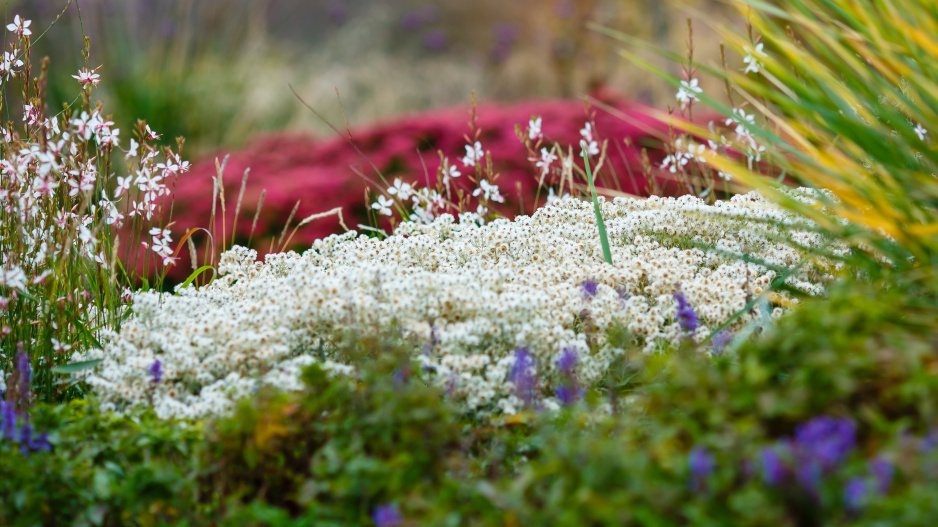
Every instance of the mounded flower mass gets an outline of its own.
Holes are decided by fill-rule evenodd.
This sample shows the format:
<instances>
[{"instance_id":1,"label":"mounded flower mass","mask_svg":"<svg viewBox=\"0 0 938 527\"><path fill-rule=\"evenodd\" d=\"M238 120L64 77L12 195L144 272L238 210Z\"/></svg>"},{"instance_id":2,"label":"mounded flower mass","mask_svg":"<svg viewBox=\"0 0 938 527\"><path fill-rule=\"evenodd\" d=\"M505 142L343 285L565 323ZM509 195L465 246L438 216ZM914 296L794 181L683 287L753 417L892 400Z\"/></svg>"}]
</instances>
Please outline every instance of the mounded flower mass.
<instances>
[{"instance_id":1,"label":"mounded flower mass","mask_svg":"<svg viewBox=\"0 0 938 527\"><path fill-rule=\"evenodd\" d=\"M810 294L820 294L836 264L814 260L814 265L799 265L806 256L797 246L846 251L809 230L798 230L804 222L752 193L709 205L694 197L601 200L615 265L604 263L592 204L567 198L530 216L484 222L476 214L442 215L430 224L402 223L393 235L381 239L350 232L321 239L305 253L272 254L257 263L255 251L236 246L221 257L219 278L206 287L180 289L177 295L138 292L133 303L134 314L119 333L105 334L102 349L73 357L77 360L104 359L94 372L84 373L106 409L122 411L134 406L152 405L161 417L195 417L221 413L262 385L299 389L299 370L316 361L335 374L354 375L356 365L343 362L335 352L339 334L367 335L396 330L413 343L415 370L428 382L442 386L469 411L481 416L514 413L531 404L553 409L570 399L569 386L590 387L623 351L607 338L610 328L626 329L635 344L652 353L691 338L699 343L766 289L777 276L769 267L795 269L787 284ZM793 299L781 291L738 317L724 332L730 336L754 320L780 316ZM523 356L525 387L518 387L518 359ZM742 253L756 256L768 266L740 261ZM807 191L794 191L797 198L811 200Z\"/></svg>"}]
</instances>

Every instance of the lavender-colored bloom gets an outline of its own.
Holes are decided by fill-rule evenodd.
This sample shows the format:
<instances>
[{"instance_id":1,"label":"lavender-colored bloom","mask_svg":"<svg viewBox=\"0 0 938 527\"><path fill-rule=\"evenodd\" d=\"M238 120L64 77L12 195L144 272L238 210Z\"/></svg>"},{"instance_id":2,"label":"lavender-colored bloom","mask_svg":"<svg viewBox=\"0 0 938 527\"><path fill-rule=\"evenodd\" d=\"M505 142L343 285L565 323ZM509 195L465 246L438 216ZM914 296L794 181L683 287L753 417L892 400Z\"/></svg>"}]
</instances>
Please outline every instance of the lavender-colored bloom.
<instances>
[{"instance_id":1,"label":"lavender-colored bloom","mask_svg":"<svg viewBox=\"0 0 938 527\"><path fill-rule=\"evenodd\" d=\"M797 449L803 461L817 461L823 471L827 472L833 469L842 462L855 446L856 426L852 420L822 416L813 419L804 424L797 427L795 437Z\"/></svg>"},{"instance_id":2,"label":"lavender-colored bloom","mask_svg":"<svg viewBox=\"0 0 938 527\"><path fill-rule=\"evenodd\" d=\"M30 389L32 380L32 376L30 360L27 354L21 350L17 355L16 367L18 374L19 399L22 404L24 404L30 400Z\"/></svg>"},{"instance_id":3,"label":"lavender-colored bloom","mask_svg":"<svg viewBox=\"0 0 938 527\"><path fill-rule=\"evenodd\" d=\"M32 427L27 418L19 430L19 437L15 439L20 445L20 451L25 455L29 455L29 448L32 443Z\"/></svg>"},{"instance_id":4,"label":"lavender-colored bloom","mask_svg":"<svg viewBox=\"0 0 938 527\"><path fill-rule=\"evenodd\" d=\"M699 320L693 308L687 300L685 296L682 292L676 292L673 296L677 303L677 317L680 327L687 333L693 333L699 327Z\"/></svg>"},{"instance_id":5,"label":"lavender-colored bloom","mask_svg":"<svg viewBox=\"0 0 938 527\"><path fill-rule=\"evenodd\" d=\"M435 51L443 51L448 45L448 40L445 34L439 30L431 30L426 33L423 40L424 42L424 46L429 49Z\"/></svg>"},{"instance_id":6,"label":"lavender-colored bloom","mask_svg":"<svg viewBox=\"0 0 938 527\"><path fill-rule=\"evenodd\" d=\"M162 376L161 361L158 359L156 359L149 369L148 373L151 377L151 382L157 383L161 382Z\"/></svg>"},{"instance_id":7,"label":"lavender-colored bloom","mask_svg":"<svg viewBox=\"0 0 938 527\"><path fill-rule=\"evenodd\" d=\"M560 371L567 375L572 375L575 370L578 359L577 351L573 348L564 348L561 353L560 357L557 361L557 366Z\"/></svg>"},{"instance_id":8,"label":"lavender-colored bloom","mask_svg":"<svg viewBox=\"0 0 938 527\"><path fill-rule=\"evenodd\" d=\"M889 460L880 457L870 461L868 467L870 472L875 478L877 490L880 494L884 494L888 493L894 474L894 466Z\"/></svg>"},{"instance_id":9,"label":"lavender-colored bloom","mask_svg":"<svg viewBox=\"0 0 938 527\"><path fill-rule=\"evenodd\" d=\"M393 504L385 504L377 507L373 512L372 517L376 527L397 527L403 522L403 518L397 506Z\"/></svg>"},{"instance_id":10,"label":"lavender-colored bloom","mask_svg":"<svg viewBox=\"0 0 938 527\"><path fill-rule=\"evenodd\" d=\"M429 360L429 352L431 348L431 344L426 344L422 356L428 360ZM434 368L428 364L423 364L422 368L421 366L422 371L429 372L433 372Z\"/></svg>"},{"instance_id":11,"label":"lavender-colored bloom","mask_svg":"<svg viewBox=\"0 0 938 527\"><path fill-rule=\"evenodd\" d=\"M514 363L510 371L509 379L514 385L516 394L525 404L529 406L533 405L535 397L536 379L533 370L535 362L529 351L523 347L516 350Z\"/></svg>"},{"instance_id":12,"label":"lavender-colored bloom","mask_svg":"<svg viewBox=\"0 0 938 527\"><path fill-rule=\"evenodd\" d=\"M585 280L581 285L583 292L584 296L588 298L594 297L598 292L598 283L592 280Z\"/></svg>"},{"instance_id":13,"label":"lavender-colored bloom","mask_svg":"<svg viewBox=\"0 0 938 527\"><path fill-rule=\"evenodd\" d=\"M29 444L30 449L34 451L51 451L51 444L46 433L41 433L34 436L32 440Z\"/></svg>"},{"instance_id":14,"label":"lavender-colored bloom","mask_svg":"<svg viewBox=\"0 0 938 527\"><path fill-rule=\"evenodd\" d=\"M788 470L775 448L767 447L762 450L760 454L762 469L762 473L765 483L771 486L777 486L783 483L788 474Z\"/></svg>"},{"instance_id":15,"label":"lavender-colored bloom","mask_svg":"<svg viewBox=\"0 0 938 527\"><path fill-rule=\"evenodd\" d=\"M924 454L929 454L933 452L938 446L938 427L930 431L929 435L921 439L918 446L919 451Z\"/></svg>"},{"instance_id":16,"label":"lavender-colored bloom","mask_svg":"<svg viewBox=\"0 0 938 527\"><path fill-rule=\"evenodd\" d=\"M704 480L712 474L716 466L715 460L710 452L705 447L694 447L690 452L688 456L688 466L691 473L691 485L695 490L699 490L703 485Z\"/></svg>"},{"instance_id":17,"label":"lavender-colored bloom","mask_svg":"<svg viewBox=\"0 0 938 527\"><path fill-rule=\"evenodd\" d=\"M15 410L15 406L12 402L0 401L0 429L2 429L2 438L7 440L14 439L16 435L18 427L17 423L18 417Z\"/></svg>"},{"instance_id":18,"label":"lavender-colored bloom","mask_svg":"<svg viewBox=\"0 0 938 527\"><path fill-rule=\"evenodd\" d=\"M820 488L822 476L822 469L820 463L815 460L806 460L799 463L795 469L795 479L804 491L816 499L820 499Z\"/></svg>"},{"instance_id":19,"label":"lavender-colored bloom","mask_svg":"<svg viewBox=\"0 0 938 527\"><path fill-rule=\"evenodd\" d=\"M843 499L847 508L852 511L856 511L860 509L866 500L868 489L867 482L861 478L855 477L848 481L844 489Z\"/></svg>"},{"instance_id":20,"label":"lavender-colored bloom","mask_svg":"<svg viewBox=\"0 0 938 527\"><path fill-rule=\"evenodd\" d=\"M734 338L733 334L725 330L723 330L714 335L711 340L714 355L718 356L722 355L726 347Z\"/></svg>"},{"instance_id":21,"label":"lavender-colored bloom","mask_svg":"<svg viewBox=\"0 0 938 527\"><path fill-rule=\"evenodd\" d=\"M578 388L574 385L563 384L557 387L556 387L554 392L555 396L563 406L570 406L577 402L583 394L583 390Z\"/></svg>"}]
</instances>

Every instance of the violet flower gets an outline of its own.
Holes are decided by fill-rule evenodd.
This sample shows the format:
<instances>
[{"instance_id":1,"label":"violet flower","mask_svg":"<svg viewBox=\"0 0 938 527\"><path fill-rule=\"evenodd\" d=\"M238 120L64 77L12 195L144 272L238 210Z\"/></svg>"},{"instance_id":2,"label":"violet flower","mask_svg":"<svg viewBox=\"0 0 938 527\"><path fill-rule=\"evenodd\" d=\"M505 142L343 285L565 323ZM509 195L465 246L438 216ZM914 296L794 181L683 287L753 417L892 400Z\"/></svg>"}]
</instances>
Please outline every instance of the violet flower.
<instances>
[{"instance_id":1,"label":"violet flower","mask_svg":"<svg viewBox=\"0 0 938 527\"><path fill-rule=\"evenodd\" d=\"M18 417L16 412L14 403L5 401L0 401L0 430L2 430L2 438L6 440L15 439L18 428Z\"/></svg>"},{"instance_id":2,"label":"violet flower","mask_svg":"<svg viewBox=\"0 0 938 527\"><path fill-rule=\"evenodd\" d=\"M532 406L535 400L536 380L533 370L535 365L535 361L528 350L523 347L517 349L515 353L515 359L509 374L509 379L514 385L515 391L518 397L528 406Z\"/></svg>"},{"instance_id":3,"label":"violet flower","mask_svg":"<svg viewBox=\"0 0 938 527\"><path fill-rule=\"evenodd\" d=\"M855 477L848 481L844 489L844 493L843 497L845 505L848 509L855 512L862 508L866 500L868 492L867 483L863 478Z\"/></svg>"},{"instance_id":4,"label":"violet flower","mask_svg":"<svg viewBox=\"0 0 938 527\"><path fill-rule=\"evenodd\" d=\"M148 373L151 377L151 382L157 383L161 382L162 376L161 361L158 359L156 359L149 369Z\"/></svg>"},{"instance_id":5,"label":"violet flower","mask_svg":"<svg viewBox=\"0 0 938 527\"><path fill-rule=\"evenodd\" d=\"M680 326L685 332L689 334L695 332L699 325L699 320L693 308L687 300L685 296L682 292L676 292L673 296L677 303L677 319Z\"/></svg>"},{"instance_id":6,"label":"violet flower","mask_svg":"<svg viewBox=\"0 0 938 527\"><path fill-rule=\"evenodd\" d=\"M779 455L776 449L769 447L765 447L760 453L762 469L762 473L765 483L771 486L777 486L783 483L788 474L788 469Z\"/></svg>"},{"instance_id":7,"label":"violet flower","mask_svg":"<svg viewBox=\"0 0 938 527\"><path fill-rule=\"evenodd\" d=\"M688 466L691 473L691 484L694 490L699 490L703 487L704 481L707 478L714 472L716 465L713 455L704 447L694 447L688 455Z\"/></svg>"},{"instance_id":8,"label":"violet flower","mask_svg":"<svg viewBox=\"0 0 938 527\"><path fill-rule=\"evenodd\" d=\"M393 504L385 504L377 507L372 514L372 518L376 526L377 527L397 527L403 522L403 518L397 506Z\"/></svg>"},{"instance_id":9,"label":"violet flower","mask_svg":"<svg viewBox=\"0 0 938 527\"><path fill-rule=\"evenodd\" d=\"M894 474L894 465L887 459L880 457L870 461L868 467L876 482L877 490L880 494L884 494L888 493Z\"/></svg>"},{"instance_id":10,"label":"violet flower","mask_svg":"<svg viewBox=\"0 0 938 527\"><path fill-rule=\"evenodd\" d=\"M598 292L598 283L592 280L585 280L581 285L583 293L586 298L591 298L596 296Z\"/></svg>"}]
</instances>

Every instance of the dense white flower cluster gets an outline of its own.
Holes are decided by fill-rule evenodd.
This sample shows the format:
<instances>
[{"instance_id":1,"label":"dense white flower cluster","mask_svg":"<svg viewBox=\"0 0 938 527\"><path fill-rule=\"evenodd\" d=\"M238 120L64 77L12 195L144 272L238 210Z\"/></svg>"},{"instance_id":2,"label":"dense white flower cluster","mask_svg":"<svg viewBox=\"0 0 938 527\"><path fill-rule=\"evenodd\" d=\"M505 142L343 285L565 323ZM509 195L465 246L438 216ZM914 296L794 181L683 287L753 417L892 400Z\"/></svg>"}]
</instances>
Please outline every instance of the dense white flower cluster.
<instances>
[{"instance_id":1,"label":"dense white flower cluster","mask_svg":"<svg viewBox=\"0 0 938 527\"><path fill-rule=\"evenodd\" d=\"M581 387L596 382L622 351L607 339L610 328L624 327L648 353L678 344L687 337L699 342L746 305L747 300L766 291L776 274L761 265L741 262L729 253L756 255L770 265L794 268L805 255L779 240L782 229L804 246L820 246L825 241L813 233L794 230L797 218L751 193L709 206L695 197L603 200L602 205L615 265L604 264L592 204L568 198L515 220L498 219L481 226L469 213L459 220L443 214L428 225L411 222L400 225L394 235L381 239L350 233L324 238L303 254L274 254L257 263L255 252L238 246L222 255L219 278L207 287L181 289L176 296L142 292L134 297L134 316L119 333L106 334L103 349L72 357L76 360L104 359L95 372L86 375L105 408L120 411L136 405L152 405L161 417L195 417L223 411L264 383L295 389L299 369L323 358L326 369L353 375L355 364L341 364L334 353L336 336L349 331L364 335L396 328L414 344L414 357L427 381L440 385L479 416L517 412L524 404L510 376L521 347L532 360L539 405L557 406L552 389L559 382L557 360L565 353L576 353L576 381ZM821 292L826 276L815 266L801 266L788 283L812 294ZM755 318L780 316L785 293L743 315L727 329L735 332ZM700 323L691 334L678 322L676 292L691 305ZM720 250L701 250L679 240L710 244Z\"/></svg>"}]
</instances>

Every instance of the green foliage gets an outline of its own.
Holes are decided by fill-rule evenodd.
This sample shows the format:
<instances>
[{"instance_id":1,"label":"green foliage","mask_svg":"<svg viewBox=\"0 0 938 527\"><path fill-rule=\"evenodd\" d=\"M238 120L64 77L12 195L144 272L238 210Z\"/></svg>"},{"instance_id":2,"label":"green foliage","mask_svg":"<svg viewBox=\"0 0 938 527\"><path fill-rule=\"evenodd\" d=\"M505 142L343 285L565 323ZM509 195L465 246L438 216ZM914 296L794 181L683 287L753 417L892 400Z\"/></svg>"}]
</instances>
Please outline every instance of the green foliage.
<instances>
[{"instance_id":1,"label":"green foliage","mask_svg":"<svg viewBox=\"0 0 938 527\"><path fill-rule=\"evenodd\" d=\"M357 381L332 378L316 366L304 373L308 390L300 396L261 392L257 400L241 405L233 418L221 421L208 436L220 468L209 476L210 485L218 492L244 504L263 502L265 507L280 508L323 525L366 525L373 510L384 503L397 502L405 514L427 508L431 496L453 491L445 485L447 469L446 458L457 447L460 431L454 415L438 391L411 379L412 372L403 355L386 349ZM238 518L253 517L261 509L249 507L237 511ZM385 348L380 342L374 349Z\"/></svg>"},{"instance_id":2,"label":"green foliage","mask_svg":"<svg viewBox=\"0 0 938 527\"><path fill-rule=\"evenodd\" d=\"M938 330L938 295L912 297L905 288L884 289L857 283L835 287L827 301L814 301L787 317L765 335L743 346L735 356L710 359L688 348L645 362L639 389L632 393L622 415L601 420L597 426L576 426L576 421L538 427L533 443L541 445L536 456L517 479L505 482L496 501L515 511L523 524L586 525L632 524L659 525L802 525L845 524L876 519L907 525L938 518L938 508L919 497L938 483L932 472L938 451L920 451L915 445L938 424L938 361L933 348ZM822 478L820 496L815 500L794 482L773 487L763 480L760 450L796 433L797 426L824 415L851 419L857 425L857 446L838 469ZM843 498L847 480L867 474L867 462L875 457L886 458L897 467L889 494L871 497L863 511L848 511ZM686 456L693 447L703 447L714 454L714 472L695 484ZM899 503L906 503L901 519L893 516Z\"/></svg>"},{"instance_id":3,"label":"green foliage","mask_svg":"<svg viewBox=\"0 0 938 527\"><path fill-rule=\"evenodd\" d=\"M36 428L49 431L54 451L23 455L12 444L0 442L0 524L33 525L50 519L88 524L369 525L375 508L394 503L409 524L432 525L835 525L858 524L924 525L938 520L938 509L929 496L937 489L938 448L926 446L928 434L938 445L938 361L933 348L938 329L938 287L923 295L921 285L899 285L888 288L859 283L834 286L828 299L811 301L729 355L712 359L689 345L662 355L628 357L607 384L618 409L609 414L608 398L591 396L559 414L529 413L489 423L470 422L452 410L441 392L423 384L405 356L400 337L362 340L346 335L344 348L361 367L354 377L334 376L313 365L303 376L309 387L299 394L263 390L228 417L206 424L158 421L149 412L126 418L99 414L90 401L34 410ZM792 476L779 485L766 482L761 456L765 447L778 448L798 433L798 427L821 416L849 419L856 425L856 445L834 469L822 475L815 498ZM886 492L870 492L860 509L846 507L845 486L856 477L872 483L869 466L872 459L886 459L895 471ZM713 470L698 477L688 457L694 448L706 450L713 458Z\"/></svg>"},{"instance_id":4,"label":"green foliage","mask_svg":"<svg viewBox=\"0 0 938 527\"><path fill-rule=\"evenodd\" d=\"M159 420L150 412L124 417L100 413L93 401L78 400L58 406L38 406L33 413L33 423L38 431L48 431L53 451L24 454L10 441L0 441L0 525L153 525L185 522L195 517L199 510L195 482L189 477L197 470L200 453L201 426L197 423L183 423Z\"/></svg>"}]
</instances>

